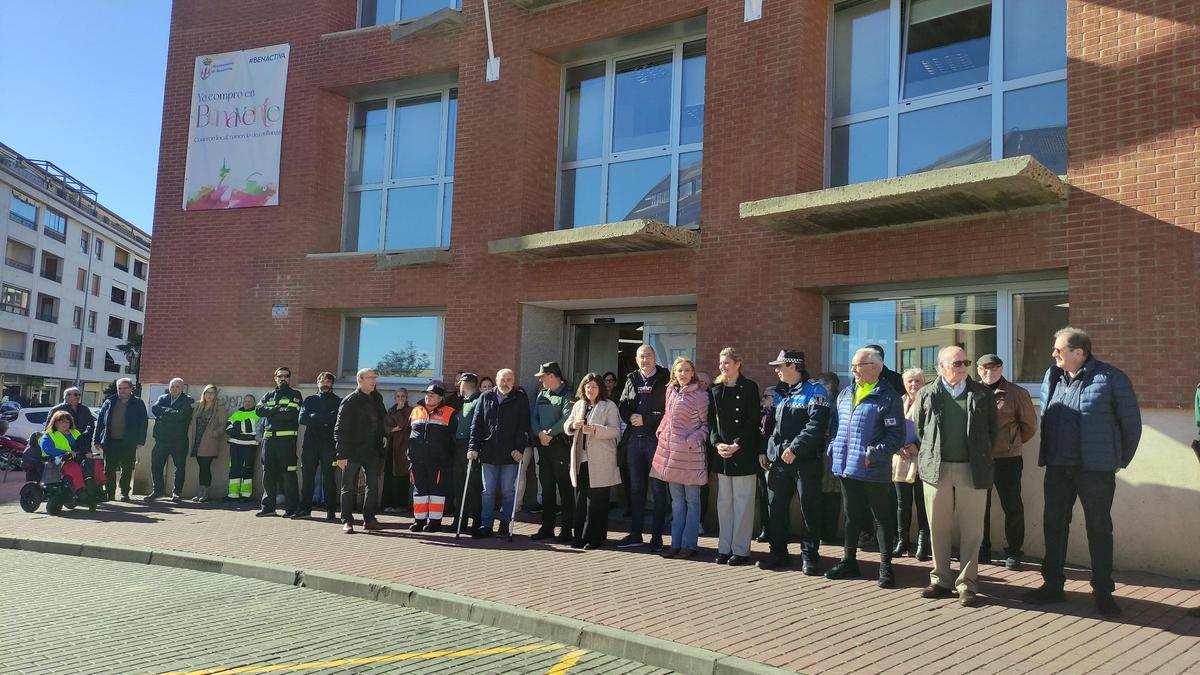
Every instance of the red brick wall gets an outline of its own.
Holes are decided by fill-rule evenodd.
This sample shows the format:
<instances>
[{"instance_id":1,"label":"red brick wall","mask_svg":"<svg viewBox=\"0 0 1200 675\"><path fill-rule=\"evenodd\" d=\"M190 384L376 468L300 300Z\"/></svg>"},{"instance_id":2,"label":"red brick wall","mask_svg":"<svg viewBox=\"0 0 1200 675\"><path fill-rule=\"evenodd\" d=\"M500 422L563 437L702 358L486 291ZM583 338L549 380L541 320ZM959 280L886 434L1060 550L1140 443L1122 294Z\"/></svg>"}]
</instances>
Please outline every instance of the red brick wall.
<instances>
[{"instance_id":1,"label":"red brick wall","mask_svg":"<svg viewBox=\"0 0 1200 675\"><path fill-rule=\"evenodd\" d=\"M1071 322L1092 332L1098 354L1132 374L1143 404L1173 407L1187 403L1200 367L1197 351L1200 244L1197 215L1199 3L1188 0L1068 0L1070 207L1009 217L815 237L791 237L738 220L741 201L821 188L824 158L826 29L828 6L824 1L765 0L762 21L743 23L741 3L728 0L587 0L528 15L504 0L491 0L495 46L503 64L500 82L484 82L486 51L481 4L465 3L463 26L389 42L386 27L320 39L322 34L353 28L353 3L348 0L274 1L176 0L169 53L143 377L159 383L176 374L192 380L268 384L273 367L290 363L303 383L336 364L342 307L443 307L447 311L444 370L490 372L518 361L521 301L695 293L698 297L698 348L703 369L713 370L717 350L730 343L748 357L748 373L764 384L773 379L764 362L784 345L806 350L812 371L821 369L822 292L829 287L1065 269L1070 282ZM708 47L702 246L701 251L518 264L486 254L487 241L553 228L561 65L550 56L567 48L706 13ZM451 266L375 271L373 258L306 259L304 254L339 250L349 100L341 94L358 85L457 71L459 96ZM192 64L195 55L286 42L292 43L279 207L188 214L180 209ZM271 304L289 303L289 319L270 319Z\"/></svg>"}]
</instances>

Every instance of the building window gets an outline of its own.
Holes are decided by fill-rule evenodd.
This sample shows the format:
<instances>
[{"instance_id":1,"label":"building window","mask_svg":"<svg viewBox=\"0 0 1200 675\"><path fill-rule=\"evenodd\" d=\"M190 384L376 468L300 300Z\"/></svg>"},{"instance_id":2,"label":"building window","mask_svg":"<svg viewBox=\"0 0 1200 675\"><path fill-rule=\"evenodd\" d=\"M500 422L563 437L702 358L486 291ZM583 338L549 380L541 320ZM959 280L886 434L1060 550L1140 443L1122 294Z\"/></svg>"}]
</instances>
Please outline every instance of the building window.
<instances>
[{"instance_id":1,"label":"building window","mask_svg":"<svg viewBox=\"0 0 1200 675\"><path fill-rule=\"evenodd\" d=\"M114 359L111 353L112 350L106 350L104 360L104 371L108 372L117 373L121 373L121 367Z\"/></svg>"},{"instance_id":2,"label":"building window","mask_svg":"<svg viewBox=\"0 0 1200 675\"><path fill-rule=\"evenodd\" d=\"M80 242L80 251L85 254L88 254L90 245L91 236L89 232L85 231L81 231Z\"/></svg>"},{"instance_id":3,"label":"building window","mask_svg":"<svg viewBox=\"0 0 1200 675\"><path fill-rule=\"evenodd\" d=\"M126 339L127 342L133 340L135 336L141 334L142 331L140 322L130 321L128 323L128 329Z\"/></svg>"},{"instance_id":4,"label":"building window","mask_svg":"<svg viewBox=\"0 0 1200 675\"><path fill-rule=\"evenodd\" d=\"M93 356L94 352L93 348L87 347L84 350L84 363L83 367L89 370L93 368Z\"/></svg>"},{"instance_id":5,"label":"building window","mask_svg":"<svg viewBox=\"0 0 1200 675\"><path fill-rule=\"evenodd\" d=\"M83 268L77 268L77 277L76 290L86 293L87 279L87 271Z\"/></svg>"},{"instance_id":6,"label":"building window","mask_svg":"<svg viewBox=\"0 0 1200 675\"><path fill-rule=\"evenodd\" d=\"M93 296L99 296L100 292L101 282L101 277L97 274L92 274L92 287L91 291Z\"/></svg>"},{"instance_id":7,"label":"building window","mask_svg":"<svg viewBox=\"0 0 1200 675\"><path fill-rule=\"evenodd\" d=\"M360 6L358 26L365 27L388 24L403 21L407 21L431 14L443 8L461 9L461 0L360 0Z\"/></svg>"},{"instance_id":8,"label":"building window","mask_svg":"<svg viewBox=\"0 0 1200 675\"><path fill-rule=\"evenodd\" d=\"M32 346L31 361L38 363L49 364L54 364L55 341L35 337L32 341Z\"/></svg>"},{"instance_id":9,"label":"building window","mask_svg":"<svg viewBox=\"0 0 1200 675\"><path fill-rule=\"evenodd\" d=\"M447 88L424 94L360 102L354 107L350 146L350 159L344 249L350 251L366 251L449 247L450 239L454 152L456 137L457 89Z\"/></svg>"},{"instance_id":10,"label":"building window","mask_svg":"<svg viewBox=\"0 0 1200 675\"><path fill-rule=\"evenodd\" d=\"M17 287L4 284L0 293L0 309L6 312L23 316L28 316L30 297L30 291Z\"/></svg>"},{"instance_id":11,"label":"building window","mask_svg":"<svg viewBox=\"0 0 1200 675\"><path fill-rule=\"evenodd\" d=\"M88 316L88 331L92 333L96 333L97 321L97 311L89 311Z\"/></svg>"},{"instance_id":12,"label":"building window","mask_svg":"<svg viewBox=\"0 0 1200 675\"><path fill-rule=\"evenodd\" d=\"M142 279L146 279L147 271L147 263L139 259L135 258L134 261L133 273L136 278Z\"/></svg>"},{"instance_id":13,"label":"building window","mask_svg":"<svg viewBox=\"0 0 1200 675\"><path fill-rule=\"evenodd\" d=\"M9 219L30 229L36 229L37 225L37 206L29 199L19 194L14 192L10 204Z\"/></svg>"},{"instance_id":14,"label":"building window","mask_svg":"<svg viewBox=\"0 0 1200 675\"><path fill-rule=\"evenodd\" d=\"M98 260L103 260L104 250L104 241L97 236L95 239L95 244L94 248L95 252L95 258Z\"/></svg>"},{"instance_id":15,"label":"building window","mask_svg":"<svg viewBox=\"0 0 1200 675\"><path fill-rule=\"evenodd\" d=\"M77 367L79 362L79 358L80 344L71 344L70 348L69 359L69 367Z\"/></svg>"},{"instance_id":16,"label":"building window","mask_svg":"<svg viewBox=\"0 0 1200 675\"><path fill-rule=\"evenodd\" d=\"M137 289L133 289L131 293L130 304L131 308L139 311L144 310L144 296L143 292Z\"/></svg>"},{"instance_id":17,"label":"building window","mask_svg":"<svg viewBox=\"0 0 1200 675\"><path fill-rule=\"evenodd\" d=\"M114 248L114 267L122 271L129 272L130 256L130 252L118 246Z\"/></svg>"},{"instance_id":18,"label":"building window","mask_svg":"<svg viewBox=\"0 0 1200 675\"><path fill-rule=\"evenodd\" d=\"M65 216L51 209L46 209L46 223L43 230L45 234L61 242L66 243L67 220Z\"/></svg>"},{"instance_id":19,"label":"building window","mask_svg":"<svg viewBox=\"0 0 1200 675\"><path fill-rule=\"evenodd\" d=\"M114 282L111 289L111 302L121 305L125 305L127 297L127 289L121 284Z\"/></svg>"},{"instance_id":20,"label":"building window","mask_svg":"<svg viewBox=\"0 0 1200 675\"><path fill-rule=\"evenodd\" d=\"M668 45L648 53L618 57L569 67L566 72L562 109L557 223L561 229L636 219L650 219L682 226L700 225L705 82L706 42L702 39Z\"/></svg>"},{"instance_id":21,"label":"building window","mask_svg":"<svg viewBox=\"0 0 1200 675\"><path fill-rule=\"evenodd\" d=\"M956 283L952 292L936 289L892 289L886 292L850 293L829 298L829 345L832 370L849 378L849 362L855 350L867 344L878 344L884 346L886 364L899 371L919 365L930 377L936 376L936 361L941 348L952 345L961 346L972 361L987 353L997 353L1006 363L1006 375L1010 380L1031 386L1040 382L1048 362L1048 351L1054 332L1067 324L1067 292L1065 279L1003 283ZM904 334L900 330L906 308L920 306L921 331Z\"/></svg>"},{"instance_id":22,"label":"building window","mask_svg":"<svg viewBox=\"0 0 1200 675\"><path fill-rule=\"evenodd\" d=\"M110 316L107 333L108 337L118 338L122 338L124 334L124 320L118 317Z\"/></svg>"},{"instance_id":23,"label":"building window","mask_svg":"<svg viewBox=\"0 0 1200 675\"><path fill-rule=\"evenodd\" d=\"M10 267L29 273L33 273L34 269L35 255L35 249L23 243L13 239L8 239L6 245L5 264Z\"/></svg>"},{"instance_id":24,"label":"building window","mask_svg":"<svg viewBox=\"0 0 1200 675\"><path fill-rule=\"evenodd\" d=\"M366 367L373 368L382 381L428 383L441 372L442 342L444 318L440 315L357 315L345 317L344 325L341 375L345 378L353 378L358 369Z\"/></svg>"},{"instance_id":25,"label":"building window","mask_svg":"<svg viewBox=\"0 0 1200 675\"><path fill-rule=\"evenodd\" d=\"M73 311L72 326L75 329L82 329L83 313L83 307L75 306Z\"/></svg>"},{"instance_id":26,"label":"building window","mask_svg":"<svg viewBox=\"0 0 1200 675\"><path fill-rule=\"evenodd\" d=\"M1031 154L1057 174L1066 174L1066 9L1064 0L849 0L836 3L831 37L830 78L829 186L837 186L1020 155Z\"/></svg>"},{"instance_id":27,"label":"building window","mask_svg":"<svg viewBox=\"0 0 1200 675\"><path fill-rule=\"evenodd\" d=\"M50 323L58 323L58 298L44 293L38 293L38 299L36 319Z\"/></svg>"},{"instance_id":28,"label":"building window","mask_svg":"<svg viewBox=\"0 0 1200 675\"><path fill-rule=\"evenodd\" d=\"M41 277L56 283L61 283L64 269L64 263L63 259L59 257L43 251L41 265Z\"/></svg>"}]
</instances>

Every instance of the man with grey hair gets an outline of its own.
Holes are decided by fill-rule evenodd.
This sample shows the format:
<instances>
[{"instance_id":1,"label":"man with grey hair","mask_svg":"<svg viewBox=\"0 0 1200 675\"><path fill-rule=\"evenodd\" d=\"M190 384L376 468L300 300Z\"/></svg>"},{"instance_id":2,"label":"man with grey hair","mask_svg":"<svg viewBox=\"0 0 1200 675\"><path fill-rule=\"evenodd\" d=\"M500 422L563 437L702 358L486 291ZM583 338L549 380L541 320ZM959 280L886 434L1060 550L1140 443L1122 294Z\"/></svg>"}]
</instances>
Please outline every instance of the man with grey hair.
<instances>
[{"instance_id":1,"label":"man with grey hair","mask_svg":"<svg viewBox=\"0 0 1200 675\"><path fill-rule=\"evenodd\" d=\"M978 555L983 536L983 519L987 493L993 482L992 448L995 442L997 413L994 397L988 388L968 377L969 358L961 347L949 346L940 350L937 367L940 378L920 389L913 404L916 434L919 441L918 468L923 487L932 540L934 568L930 575L931 584L922 591L922 597L930 599L953 596L956 590L962 607L975 607L978 603ZM956 580L950 574L950 558L955 522L958 526L961 569Z\"/></svg>"},{"instance_id":2,"label":"man with grey hair","mask_svg":"<svg viewBox=\"0 0 1200 675\"><path fill-rule=\"evenodd\" d=\"M1092 567L1091 586L1098 611L1108 618L1119 616L1122 611L1112 598L1113 530L1111 511L1115 490L1115 473L1131 463L1140 441L1142 425L1137 401L1131 381L1124 372L1093 357L1090 337L1082 330L1068 326L1055 333L1052 353L1055 365L1047 370L1041 387L1042 425L1039 465L1046 467L1044 482L1044 511L1045 557L1042 567L1043 585L1025 595L1026 601L1037 605L1064 601L1064 566L1072 512L1076 501L1082 502Z\"/></svg>"},{"instance_id":3,"label":"man with grey hair","mask_svg":"<svg viewBox=\"0 0 1200 675\"><path fill-rule=\"evenodd\" d=\"M495 507L499 507L499 536L509 536L520 463L532 437L529 400L523 389L515 386L515 375L512 370L505 368L496 373L496 387L481 396L474 413L468 445L468 459L480 461L482 471L483 489L480 526L472 535L478 538L493 537L492 523L497 519Z\"/></svg>"},{"instance_id":4,"label":"man with grey hair","mask_svg":"<svg viewBox=\"0 0 1200 675\"><path fill-rule=\"evenodd\" d=\"M629 471L629 485L624 485L631 511L630 533L618 542L617 546L622 548L637 547L643 545L644 514L648 487L652 493L653 506L649 547L651 551L660 552L669 499L666 483L649 475L651 465L657 449L657 430L664 417L666 392L670 376L669 369L657 365L655 351L649 344L643 344L636 350L635 357L638 369L628 375L618 402L619 413L626 425L622 441L625 446Z\"/></svg>"},{"instance_id":5,"label":"man with grey hair","mask_svg":"<svg viewBox=\"0 0 1200 675\"><path fill-rule=\"evenodd\" d=\"M194 400L186 393L184 379L176 377L169 381L167 392L161 395L151 409L155 419L153 434L155 443L151 451L152 493L146 497L147 503L165 497L165 469L168 457L174 465L174 483L171 500L178 503L182 501L182 493L186 472L188 448L188 428L192 417Z\"/></svg>"},{"instance_id":6,"label":"man with grey hair","mask_svg":"<svg viewBox=\"0 0 1200 675\"><path fill-rule=\"evenodd\" d=\"M356 500L359 472L365 472L366 488L362 509L364 531L383 529L375 518L378 505L379 473L383 466L386 437L385 419L387 412L382 397L377 390L377 374L371 368L362 368L356 374L357 389L340 401L333 430L333 436L337 454L336 464L342 471L341 495L340 502L344 533L353 535L353 512Z\"/></svg>"},{"instance_id":7,"label":"man with grey hair","mask_svg":"<svg viewBox=\"0 0 1200 675\"><path fill-rule=\"evenodd\" d=\"M129 378L121 378L116 381L116 394L107 398L102 405L97 419L94 440L95 447L104 452L107 498L111 501L115 496L118 471L120 474L121 502L130 502L132 480L137 447L145 443L148 421L146 407L141 399L133 397L133 384Z\"/></svg>"}]
</instances>

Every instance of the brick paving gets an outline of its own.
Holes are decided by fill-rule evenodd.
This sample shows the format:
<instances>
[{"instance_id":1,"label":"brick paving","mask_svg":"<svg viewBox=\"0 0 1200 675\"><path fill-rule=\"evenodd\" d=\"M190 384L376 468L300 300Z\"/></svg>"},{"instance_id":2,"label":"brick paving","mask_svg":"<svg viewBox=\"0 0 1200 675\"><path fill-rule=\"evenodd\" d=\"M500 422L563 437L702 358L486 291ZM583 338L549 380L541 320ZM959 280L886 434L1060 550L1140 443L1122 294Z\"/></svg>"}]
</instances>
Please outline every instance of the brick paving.
<instances>
[{"instance_id":1,"label":"brick paving","mask_svg":"<svg viewBox=\"0 0 1200 675\"><path fill-rule=\"evenodd\" d=\"M42 638L0 640L0 673L103 674L163 673L201 675L191 671L236 668L242 673L303 671L325 673L546 673L565 661L574 675L621 672L633 675L665 675L668 671L502 629L469 623L398 606L239 577L129 563L17 551L0 551L0 583L7 589L30 588L34 603L7 602L0 606L0 622L11 627L36 625L62 627L77 636L65 641L47 631ZM119 598L119 602L96 602L64 590L58 581L30 585L49 570L96 597Z\"/></svg>"},{"instance_id":2,"label":"brick paving","mask_svg":"<svg viewBox=\"0 0 1200 675\"><path fill-rule=\"evenodd\" d=\"M78 512L59 518L21 512L15 501L19 475L0 486L0 535L46 537L181 550L351 574L496 601L606 625L808 673L939 672L1200 672L1200 620L1186 616L1185 608L1200 604L1200 583L1134 573L1118 573L1116 595L1126 614L1115 622L1095 613L1085 571L1069 572L1068 603L1041 609L1021 604L1018 595L1041 582L1036 564L1014 573L999 566L983 566L980 589L986 604L976 609L960 608L953 599L930 601L919 598L919 589L928 583L929 564L903 557L897 567L898 589L880 590L872 580L839 581L805 577L797 571L765 572L752 567L731 568L710 563L716 540L701 537L702 557L687 561L666 560L642 550L582 551L528 540L537 526L519 522L515 541L454 539L452 534L411 534L406 517L382 515L385 532L344 536L336 524L251 517L249 508L238 510L219 505L111 504L94 514ZM869 577L877 572L877 555L860 553L861 569ZM822 547L826 567L841 551L836 547ZM765 545L754 544L755 555L765 554Z\"/></svg>"}]
</instances>

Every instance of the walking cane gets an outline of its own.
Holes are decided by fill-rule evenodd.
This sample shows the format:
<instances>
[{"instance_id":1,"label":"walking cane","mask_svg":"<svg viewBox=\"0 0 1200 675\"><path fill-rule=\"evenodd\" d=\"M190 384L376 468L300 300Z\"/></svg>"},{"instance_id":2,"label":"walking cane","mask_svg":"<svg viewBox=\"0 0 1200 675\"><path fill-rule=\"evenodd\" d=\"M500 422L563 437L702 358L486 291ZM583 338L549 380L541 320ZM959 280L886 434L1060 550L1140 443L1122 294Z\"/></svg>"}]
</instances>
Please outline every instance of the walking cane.
<instances>
[{"instance_id":1,"label":"walking cane","mask_svg":"<svg viewBox=\"0 0 1200 675\"><path fill-rule=\"evenodd\" d=\"M460 505L460 512L457 520L456 539L460 537L465 510L465 505L470 483L470 476L474 460L468 458L468 464L464 484L464 488Z\"/></svg>"},{"instance_id":2,"label":"walking cane","mask_svg":"<svg viewBox=\"0 0 1200 675\"><path fill-rule=\"evenodd\" d=\"M515 515L519 498L516 492L517 487L521 485L521 481L524 470L524 462L520 461L518 464L518 473L515 486L514 487L514 496L512 510L510 515L508 541L511 542L513 537L513 531L515 523Z\"/></svg>"}]
</instances>

